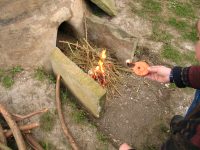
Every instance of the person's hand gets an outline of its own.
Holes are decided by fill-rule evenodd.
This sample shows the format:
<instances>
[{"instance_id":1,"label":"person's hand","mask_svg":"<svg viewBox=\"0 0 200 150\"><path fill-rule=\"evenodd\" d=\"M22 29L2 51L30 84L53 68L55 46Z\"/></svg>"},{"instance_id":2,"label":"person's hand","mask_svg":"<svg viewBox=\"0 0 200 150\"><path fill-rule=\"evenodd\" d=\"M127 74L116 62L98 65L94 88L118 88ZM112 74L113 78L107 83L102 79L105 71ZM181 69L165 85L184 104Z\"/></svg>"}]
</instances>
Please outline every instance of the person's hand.
<instances>
[{"instance_id":1,"label":"person's hand","mask_svg":"<svg viewBox=\"0 0 200 150\"><path fill-rule=\"evenodd\" d=\"M149 73L144 77L146 78L157 81L163 83L168 83L170 82L170 78L169 78L171 70L171 69L164 66L152 66L148 68Z\"/></svg>"},{"instance_id":2,"label":"person's hand","mask_svg":"<svg viewBox=\"0 0 200 150\"><path fill-rule=\"evenodd\" d=\"M119 150L128 150L132 149L127 143L123 143L125 144L120 145Z\"/></svg>"}]
</instances>

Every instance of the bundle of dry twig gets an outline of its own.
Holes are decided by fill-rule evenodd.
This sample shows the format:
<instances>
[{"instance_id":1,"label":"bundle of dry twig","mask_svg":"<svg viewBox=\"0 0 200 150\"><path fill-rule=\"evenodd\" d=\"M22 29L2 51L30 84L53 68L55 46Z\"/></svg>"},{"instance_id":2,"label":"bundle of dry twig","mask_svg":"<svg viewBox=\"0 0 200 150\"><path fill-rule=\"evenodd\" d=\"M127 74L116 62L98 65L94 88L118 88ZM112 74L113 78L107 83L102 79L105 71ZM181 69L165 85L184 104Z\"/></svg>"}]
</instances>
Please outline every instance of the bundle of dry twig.
<instances>
[{"instance_id":1,"label":"bundle of dry twig","mask_svg":"<svg viewBox=\"0 0 200 150\"><path fill-rule=\"evenodd\" d=\"M68 41L58 41L63 44L62 47L63 52L74 62L85 72L88 73L89 70L97 66L100 58L100 54L102 50L102 49L95 48L89 44L89 42L85 39L84 38L81 42L73 43L72 43ZM116 92L120 95L121 95L119 91L118 90L118 84L121 84L120 75L121 75L121 71L130 72L129 70L125 68L118 62L116 58L112 58L108 52L107 51L107 56L104 62L105 74L106 81L105 88L107 89L108 95L113 96Z\"/></svg>"}]
</instances>

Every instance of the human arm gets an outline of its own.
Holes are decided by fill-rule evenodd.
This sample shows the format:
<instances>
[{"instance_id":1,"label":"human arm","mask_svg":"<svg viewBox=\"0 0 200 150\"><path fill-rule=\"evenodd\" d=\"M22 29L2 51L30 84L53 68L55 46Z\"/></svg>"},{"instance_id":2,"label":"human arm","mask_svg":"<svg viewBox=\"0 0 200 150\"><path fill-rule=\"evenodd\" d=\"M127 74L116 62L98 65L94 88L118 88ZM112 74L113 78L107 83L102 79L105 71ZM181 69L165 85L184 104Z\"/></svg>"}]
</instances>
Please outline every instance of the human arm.
<instances>
[{"instance_id":1,"label":"human arm","mask_svg":"<svg viewBox=\"0 0 200 150\"><path fill-rule=\"evenodd\" d=\"M177 87L182 88L187 87L191 87L196 89L200 89L200 66L196 66L186 67L185 68L181 67L175 67L171 69L163 66L152 66L150 67L149 68L149 73L146 77L152 80L155 80L159 82L165 83L169 83L170 81L170 73L171 73L173 77L173 81L176 85Z\"/></svg>"}]
</instances>

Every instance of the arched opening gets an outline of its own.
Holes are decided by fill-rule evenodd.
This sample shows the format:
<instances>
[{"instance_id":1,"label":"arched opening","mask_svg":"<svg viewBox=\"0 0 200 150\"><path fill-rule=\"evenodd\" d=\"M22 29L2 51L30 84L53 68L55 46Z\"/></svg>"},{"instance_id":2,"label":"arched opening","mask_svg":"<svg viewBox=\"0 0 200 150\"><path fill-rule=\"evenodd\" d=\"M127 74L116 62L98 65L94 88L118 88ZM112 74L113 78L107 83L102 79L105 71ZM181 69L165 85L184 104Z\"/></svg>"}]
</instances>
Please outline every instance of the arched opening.
<instances>
[{"instance_id":1,"label":"arched opening","mask_svg":"<svg viewBox=\"0 0 200 150\"><path fill-rule=\"evenodd\" d=\"M60 41L63 41L76 42L77 40L75 29L67 22L66 21L62 23L61 23L59 27L58 28L57 34L56 45L59 49L64 50L64 46L66 50L66 44L64 44Z\"/></svg>"}]
</instances>

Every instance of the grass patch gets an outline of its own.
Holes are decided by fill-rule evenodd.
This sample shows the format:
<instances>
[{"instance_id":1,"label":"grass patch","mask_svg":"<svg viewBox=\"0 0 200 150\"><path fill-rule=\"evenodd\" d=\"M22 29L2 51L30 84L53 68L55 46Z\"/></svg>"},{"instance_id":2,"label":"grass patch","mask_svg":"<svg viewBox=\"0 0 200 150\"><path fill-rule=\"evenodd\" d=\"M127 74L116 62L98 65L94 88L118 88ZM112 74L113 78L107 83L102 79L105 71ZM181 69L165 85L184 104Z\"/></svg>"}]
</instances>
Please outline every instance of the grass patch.
<instances>
[{"instance_id":1,"label":"grass patch","mask_svg":"<svg viewBox=\"0 0 200 150\"><path fill-rule=\"evenodd\" d=\"M160 1L150 0L144 0L142 3L143 9L141 10L147 13L151 13L152 15L152 13L155 14L159 13L163 10L162 9Z\"/></svg>"},{"instance_id":2,"label":"grass patch","mask_svg":"<svg viewBox=\"0 0 200 150\"><path fill-rule=\"evenodd\" d=\"M158 27L153 27L153 33L151 37L153 40L160 42L169 43L173 37L172 35L165 31L161 30L160 31Z\"/></svg>"},{"instance_id":3,"label":"grass patch","mask_svg":"<svg viewBox=\"0 0 200 150\"><path fill-rule=\"evenodd\" d=\"M34 76L37 80L42 81L46 80L46 79L51 83L56 83L56 79L54 75L53 74L49 74L45 71L43 67L37 67L39 68L35 69L34 74Z\"/></svg>"},{"instance_id":4,"label":"grass patch","mask_svg":"<svg viewBox=\"0 0 200 150\"><path fill-rule=\"evenodd\" d=\"M186 60L186 61L191 63L191 65L199 65L199 61L195 58L195 52L189 51L183 55L183 59Z\"/></svg>"},{"instance_id":5,"label":"grass patch","mask_svg":"<svg viewBox=\"0 0 200 150\"><path fill-rule=\"evenodd\" d=\"M14 81L12 77L8 76L4 76L2 79L2 85L7 88L10 88L14 83Z\"/></svg>"},{"instance_id":6,"label":"grass patch","mask_svg":"<svg viewBox=\"0 0 200 150\"><path fill-rule=\"evenodd\" d=\"M61 100L62 104L66 104L68 101L69 96L67 92L64 88L61 88L60 93Z\"/></svg>"},{"instance_id":7,"label":"grass patch","mask_svg":"<svg viewBox=\"0 0 200 150\"><path fill-rule=\"evenodd\" d=\"M183 39L193 41L194 42L198 40L198 37L196 29L194 27L190 30L192 31L186 32L185 31L182 35Z\"/></svg>"},{"instance_id":8,"label":"grass patch","mask_svg":"<svg viewBox=\"0 0 200 150\"><path fill-rule=\"evenodd\" d=\"M165 44L167 45L164 45L163 49L162 54L163 57L172 61L179 65L181 64L181 65L189 63L192 65L197 65L199 64L198 60L196 60L195 56L195 52L191 52L191 51L183 53L180 52L175 48L169 44Z\"/></svg>"},{"instance_id":9,"label":"grass patch","mask_svg":"<svg viewBox=\"0 0 200 150\"><path fill-rule=\"evenodd\" d=\"M98 130L96 135L98 140L104 143L106 143L108 141L108 137L101 132L99 131Z\"/></svg>"},{"instance_id":10,"label":"grass patch","mask_svg":"<svg viewBox=\"0 0 200 150\"><path fill-rule=\"evenodd\" d=\"M11 70L12 75L17 75L15 74L19 73L23 71L23 68L20 66L15 66L17 67L13 67Z\"/></svg>"},{"instance_id":11,"label":"grass patch","mask_svg":"<svg viewBox=\"0 0 200 150\"><path fill-rule=\"evenodd\" d=\"M191 4L187 3L177 2L179 1L174 0L170 0L169 3L169 10L170 10L175 14L180 17L189 18L194 18L195 16L195 12Z\"/></svg>"},{"instance_id":12,"label":"grass patch","mask_svg":"<svg viewBox=\"0 0 200 150\"><path fill-rule=\"evenodd\" d=\"M10 88L14 83L14 79L15 75L23 71L23 68L20 66L16 66L9 69L7 69L3 70L5 69L0 69L0 81L5 88Z\"/></svg>"},{"instance_id":13,"label":"grass patch","mask_svg":"<svg viewBox=\"0 0 200 150\"><path fill-rule=\"evenodd\" d=\"M169 44L165 44L167 45L164 45L162 53L162 56L167 59L171 60L176 63L179 64L180 64L180 63L182 59L179 51L174 48L174 47Z\"/></svg>"},{"instance_id":14,"label":"grass patch","mask_svg":"<svg viewBox=\"0 0 200 150\"><path fill-rule=\"evenodd\" d=\"M168 23L170 25L180 31L183 31L187 29L188 26L189 28L189 25L184 21L180 21L175 18L171 17L173 18L169 18Z\"/></svg>"},{"instance_id":15,"label":"grass patch","mask_svg":"<svg viewBox=\"0 0 200 150\"><path fill-rule=\"evenodd\" d=\"M152 144L148 145L145 145L143 149L146 150L158 150L157 146L156 146Z\"/></svg>"},{"instance_id":16,"label":"grass patch","mask_svg":"<svg viewBox=\"0 0 200 150\"><path fill-rule=\"evenodd\" d=\"M77 110L79 109L75 110L72 114L72 117L75 122L78 123L83 123L87 121L86 113L82 110Z\"/></svg>"},{"instance_id":17,"label":"grass patch","mask_svg":"<svg viewBox=\"0 0 200 150\"><path fill-rule=\"evenodd\" d=\"M40 143L44 150L55 150L56 148L52 143L45 141L41 141Z\"/></svg>"},{"instance_id":18,"label":"grass patch","mask_svg":"<svg viewBox=\"0 0 200 150\"><path fill-rule=\"evenodd\" d=\"M162 122L159 126L160 128L160 132L166 134L170 133L169 132L169 128L164 124Z\"/></svg>"},{"instance_id":19,"label":"grass patch","mask_svg":"<svg viewBox=\"0 0 200 150\"><path fill-rule=\"evenodd\" d=\"M55 114L49 111L45 113L40 117L40 126L43 131L48 132L52 130L56 122L55 116L56 118Z\"/></svg>"},{"instance_id":20,"label":"grass patch","mask_svg":"<svg viewBox=\"0 0 200 150\"><path fill-rule=\"evenodd\" d=\"M44 68L40 67L39 67L35 70L35 74L34 75L36 79L40 81L44 81L46 79L47 75L45 71L44 72Z\"/></svg>"},{"instance_id":21,"label":"grass patch","mask_svg":"<svg viewBox=\"0 0 200 150\"><path fill-rule=\"evenodd\" d=\"M174 84L176 83L170 83L169 86L169 88L174 89L178 87Z\"/></svg>"}]
</instances>

